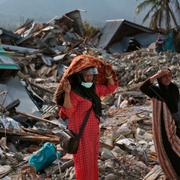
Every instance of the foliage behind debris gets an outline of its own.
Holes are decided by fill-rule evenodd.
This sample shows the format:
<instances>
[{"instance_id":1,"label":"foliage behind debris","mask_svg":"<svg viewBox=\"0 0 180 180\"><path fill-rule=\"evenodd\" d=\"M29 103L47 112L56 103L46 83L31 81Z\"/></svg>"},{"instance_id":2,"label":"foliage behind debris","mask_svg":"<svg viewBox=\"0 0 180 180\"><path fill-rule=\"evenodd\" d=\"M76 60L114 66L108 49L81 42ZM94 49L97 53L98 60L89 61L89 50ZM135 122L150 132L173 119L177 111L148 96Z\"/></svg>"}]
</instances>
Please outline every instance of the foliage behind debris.
<instances>
[{"instance_id":1,"label":"foliage behind debris","mask_svg":"<svg viewBox=\"0 0 180 180\"><path fill-rule=\"evenodd\" d=\"M85 38L89 39L95 35L99 32L99 28L93 26L86 21L85 20L83 24L85 33Z\"/></svg>"}]
</instances>

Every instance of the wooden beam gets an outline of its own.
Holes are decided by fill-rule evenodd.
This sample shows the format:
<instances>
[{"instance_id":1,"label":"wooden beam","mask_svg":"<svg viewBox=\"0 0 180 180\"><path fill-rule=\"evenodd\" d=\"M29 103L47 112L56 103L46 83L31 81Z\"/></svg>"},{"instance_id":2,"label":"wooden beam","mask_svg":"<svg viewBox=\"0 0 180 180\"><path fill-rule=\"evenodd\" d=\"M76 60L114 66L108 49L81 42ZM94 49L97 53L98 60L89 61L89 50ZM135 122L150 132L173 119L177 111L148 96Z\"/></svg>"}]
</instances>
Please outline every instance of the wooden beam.
<instances>
[{"instance_id":1,"label":"wooden beam","mask_svg":"<svg viewBox=\"0 0 180 180\"><path fill-rule=\"evenodd\" d=\"M35 116L31 114L22 112L16 111L16 113L24 116L32 118L32 120L36 120L40 121L54 125L54 126L58 126L58 125L46 119Z\"/></svg>"}]
</instances>

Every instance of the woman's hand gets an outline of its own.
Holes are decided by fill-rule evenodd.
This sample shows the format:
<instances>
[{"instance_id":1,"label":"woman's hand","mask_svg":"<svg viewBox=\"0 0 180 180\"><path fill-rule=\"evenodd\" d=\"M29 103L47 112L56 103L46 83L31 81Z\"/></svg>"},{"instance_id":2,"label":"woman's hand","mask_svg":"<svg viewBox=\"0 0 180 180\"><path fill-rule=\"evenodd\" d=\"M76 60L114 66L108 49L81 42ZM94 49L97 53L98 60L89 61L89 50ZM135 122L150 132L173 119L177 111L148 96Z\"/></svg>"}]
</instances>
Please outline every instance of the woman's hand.
<instances>
[{"instance_id":1,"label":"woman's hand","mask_svg":"<svg viewBox=\"0 0 180 180\"><path fill-rule=\"evenodd\" d=\"M171 73L170 72L168 69L161 69L163 70L159 70L157 73L157 77L160 78Z\"/></svg>"},{"instance_id":2,"label":"woman's hand","mask_svg":"<svg viewBox=\"0 0 180 180\"><path fill-rule=\"evenodd\" d=\"M70 93L71 89L71 85L69 81L70 80L65 80L63 84L63 89L65 93Z\"/></svg>"},{"instance_id":3,"label":"woman's hand","mask_svg":"<svg viewBox=\"0 0 180 180\"><path fill-rule=\"evenodd\" d=\"M106 65L105 68L105 77L107 80L108 85L114 85L114 81L111 67L109 66L111 65Z\"/></svg>"},{"instance_id":4,"label":"woman's hand","mask_svg":"<svg viewBox=\"0 0 180 180\"><path fill-rule=\"evenodd\" d=\"M172 73L167 69L161 69L163 70L159 70L157 73L150 77L150 79L151 83L158 78L160 78L164 76L170 74L168 73Z\"/></svg>"},{"instance_id":5,"label":"woman's hand","mask_svg":"<svg viewBox=\"0 0 180 180\"><path fill-rule=\"evenodd\" d=\"M63 106L66 108L71 108L72 107L70 95L71 88L71 84L70 84L69 80L65 80L63 84L63 89L65 93Z\"/></svg>"},{"instance_id":6,"label":"woman's hand","mask_svg":"<svg viewBox=\"0 0 180 180\"><path fill-rule=\"evenodd\" d=\"M111 65L106 65L105 68L105 76L108 77L112 76L112 70L110 66Z\"/></svg>"}]
</instances>

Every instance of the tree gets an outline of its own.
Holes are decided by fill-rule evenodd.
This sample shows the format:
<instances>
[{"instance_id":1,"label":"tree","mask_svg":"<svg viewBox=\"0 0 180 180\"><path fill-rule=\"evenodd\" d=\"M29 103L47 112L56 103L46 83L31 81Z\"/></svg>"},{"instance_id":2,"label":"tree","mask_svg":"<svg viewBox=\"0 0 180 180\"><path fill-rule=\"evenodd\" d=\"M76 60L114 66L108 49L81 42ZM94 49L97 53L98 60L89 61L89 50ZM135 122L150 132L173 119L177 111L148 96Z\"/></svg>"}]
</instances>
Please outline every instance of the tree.
<instances>
[{"instance_id":1,"label":"tree","mask_svg":"<svg viewBox=\"0 0 180 180\"><path fill-rule=\"evenodd\" d=\"M86 39L90 39L91 38L96 34L99 32L99 28L93 26L89 23L86 21L84 21L83 24L84 29L85 33L85 35L84 35Z\"/></svg>"},{"instance_id":2,"label":"tree","mask_svg":"<svg viewBox=\"0 0 180 180\"><path fill-rule=\"evenodd\" d=\"M179 0L144 0L144 1L137 5L136 10L137 15L147 8L150 8L147 13L143 19L143 23L149 19L150 17L150 25L149 23L150 28L155 29L155 30L162 29L168 30L172 27L173 23L178 29L178 20L176 17L176 15L180 15L180 5ZM175 12L176 10L176 14Z\"/></svg>"}]
</instances>

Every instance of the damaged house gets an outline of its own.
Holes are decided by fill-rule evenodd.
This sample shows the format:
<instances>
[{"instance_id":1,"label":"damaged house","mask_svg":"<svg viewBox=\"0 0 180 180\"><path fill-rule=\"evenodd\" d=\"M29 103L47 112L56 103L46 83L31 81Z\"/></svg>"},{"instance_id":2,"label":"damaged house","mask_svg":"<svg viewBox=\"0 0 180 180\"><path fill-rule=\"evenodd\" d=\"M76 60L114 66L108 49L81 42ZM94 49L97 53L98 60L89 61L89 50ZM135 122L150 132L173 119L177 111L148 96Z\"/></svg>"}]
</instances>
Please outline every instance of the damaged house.
<instances>
[{"instance_id":1,"label":"damaged house","mask_svg":"<svg viewBox=\"0 0 180 180\"><path fill-rule=\"evenodd\" d=\"M19 99L20 103L17 108L18 111L27 112L27 113L31 113L34 111L38 111L38 108L29 96L27 92L26 88L20 81L17 76L18 71L20 67L19 67L7 53L2 47L0 50L0 75L1 73L0 80L0 104L4 107L5 107L14 101Z\"/></svg>"},{"instance_id":2,"label":"damaged house","mask_svg":"<svg viewBox=\"0 0 180 180\"><path fill-rule=\"evenodd\" d=\"M144 48L148 47L151 43L155 42L159 35L159 34L148 28L134 23L123 19L119 19L115 20L107 20L107 21L104 27L101 32L101 34L97 47L99 48L108 50L110 53L119 52L127 52L128 50L128 46L133 42L135 42L138 48Z\"/></svg>"}]
</instances>

